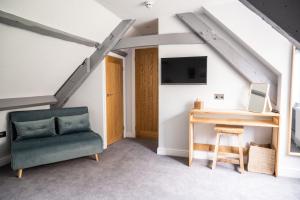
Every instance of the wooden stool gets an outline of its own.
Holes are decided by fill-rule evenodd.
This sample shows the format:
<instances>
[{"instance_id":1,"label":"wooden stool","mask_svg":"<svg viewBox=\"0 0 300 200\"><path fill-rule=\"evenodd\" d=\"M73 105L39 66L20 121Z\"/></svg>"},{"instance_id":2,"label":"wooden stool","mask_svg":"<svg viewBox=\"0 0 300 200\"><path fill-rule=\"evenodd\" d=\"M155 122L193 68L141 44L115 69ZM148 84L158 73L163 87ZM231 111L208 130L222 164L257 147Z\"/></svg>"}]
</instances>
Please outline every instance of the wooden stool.
<instances>
[{"instance_id":1,"label":"wooden stool","mask_svg":"<svg viewBox=\"0 0 300 200\"><path fill-rule=\"evenodd\" d=\"M217 134L216 143L214 151L214 156L212 165L212 169L215 169L217 162L217 161L235 164L239 164L240 166L240 171L241 173L244 172L243 150L243 135L244 129L242 126L222 125L216 125L215 128L215 130ZM223 158L218 158L219 151L219 147L220 139L221 135L234 135L238 136L239 142L239 148L238 159L232 157L233 154L236 154L234 153L223 153L221 154L227 157Z\"/></svg>"}]
</instances>

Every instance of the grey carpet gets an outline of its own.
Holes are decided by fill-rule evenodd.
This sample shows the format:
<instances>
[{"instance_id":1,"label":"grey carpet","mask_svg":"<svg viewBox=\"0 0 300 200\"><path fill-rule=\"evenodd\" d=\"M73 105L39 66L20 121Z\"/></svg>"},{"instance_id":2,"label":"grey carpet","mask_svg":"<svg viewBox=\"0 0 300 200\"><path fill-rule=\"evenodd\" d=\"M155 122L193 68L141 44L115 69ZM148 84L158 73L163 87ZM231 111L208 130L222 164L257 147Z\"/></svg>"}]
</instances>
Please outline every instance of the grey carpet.
<instances>
[{"instance_id":1,"label":"grey carpet","mask_svg":"<svg viewBox=\"0 0 300 200\"><path fill-rule=\"evenodd\" d=\"M195 160L191 168L186 166L186 159L163 156L156 155L153 151L156 147L156 143L140 140L136 140L126 139L112 145L102 154L100 164L89 158L82 158L24 170L24 177L20 180L15 177L15 173L7 166L0 168L0 200L63 200L63 199L74 200L137 199L194 199L217 200L221 199L240 200L293 200L300 199L300 179L277 178L267 175L251 173L247 172L241 175L230 167L220 165L213 171L209 169L204 161Z\"/></svg>"}]
</instances>

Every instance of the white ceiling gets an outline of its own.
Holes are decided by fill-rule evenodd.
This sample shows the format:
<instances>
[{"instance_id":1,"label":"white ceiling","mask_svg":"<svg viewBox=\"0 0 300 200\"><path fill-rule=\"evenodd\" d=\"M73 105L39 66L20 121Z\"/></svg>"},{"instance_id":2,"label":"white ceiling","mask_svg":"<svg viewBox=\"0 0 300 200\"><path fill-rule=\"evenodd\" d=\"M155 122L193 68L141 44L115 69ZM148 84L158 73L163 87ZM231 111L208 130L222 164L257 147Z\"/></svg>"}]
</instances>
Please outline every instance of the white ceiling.
<instances>
[{"instance_id":1,"label":"white ceiling","mask_svg":"<svg viewBox=\"0 0 300 200\"><path fill-rule=\"evenodd\" d=\"M158 25L156 19L165 16L173 16L178 13L187 12L194 12L199 10L202 6L211 5L215 5L227 3L230 1L236 1L234 0L153 0L154 4L152 8L147 8L143 5L145 0L95 0L110 10L122 19L127 19L132 18L136 19L135 25L134 25L137 30L142 34L156 34L158 31Z\"/></svg>"}]
</instances>

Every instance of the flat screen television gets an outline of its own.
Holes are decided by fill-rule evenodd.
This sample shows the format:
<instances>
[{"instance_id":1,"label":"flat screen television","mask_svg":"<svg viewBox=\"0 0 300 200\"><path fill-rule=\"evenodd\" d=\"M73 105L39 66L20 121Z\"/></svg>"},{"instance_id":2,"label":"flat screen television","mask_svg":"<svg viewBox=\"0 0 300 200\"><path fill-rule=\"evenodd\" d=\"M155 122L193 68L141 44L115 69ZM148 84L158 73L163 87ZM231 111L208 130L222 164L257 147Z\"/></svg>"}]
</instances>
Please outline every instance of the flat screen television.
<instances>
[{"instance_id":1,"label":"flat screen television","mask_svg":"<svg viewBox=\"0 0 300 200\"><path fill-rule=\"evenodd\" d=\"M165 85L172 84L176 85L185 84L206 84L207 82L207 56L203 56L199 57L187 57L165 58L161 58L161 84Z\"/></svg>"}]
</instances>

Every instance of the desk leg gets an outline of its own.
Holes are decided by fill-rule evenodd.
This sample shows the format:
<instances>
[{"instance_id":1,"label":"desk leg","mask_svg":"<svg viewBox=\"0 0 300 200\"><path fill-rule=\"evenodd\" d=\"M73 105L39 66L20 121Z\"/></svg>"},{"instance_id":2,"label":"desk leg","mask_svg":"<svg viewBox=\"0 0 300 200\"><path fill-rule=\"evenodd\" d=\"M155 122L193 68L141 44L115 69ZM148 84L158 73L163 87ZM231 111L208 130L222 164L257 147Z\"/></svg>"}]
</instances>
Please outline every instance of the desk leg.
<instances>
[{"instance_id":1,"label":"desk leg","mask_svg":"<svg viewBox=\"0 0 300 200\"><path fill-rule=\"evenodd\" d=\"M272 141L272 146L275 150L275 174L276 178L278 175L278 171L279 155L278 156L279 152L278 150L279 144L279 128L273 128Z\"/></svg>"},{"instance_id":2,"label":"desk leg","mask_svg":"<svg viewBox=\"0 0 300 200\"><path fill-rule=\"evenodd\" d=\"M193 141L194 129L193 125L194 127L193 123L189 122L189 157L188 166L190 167L192 163L193 155L193 147L194 143Z\"/></svg>"}]
</instances>

